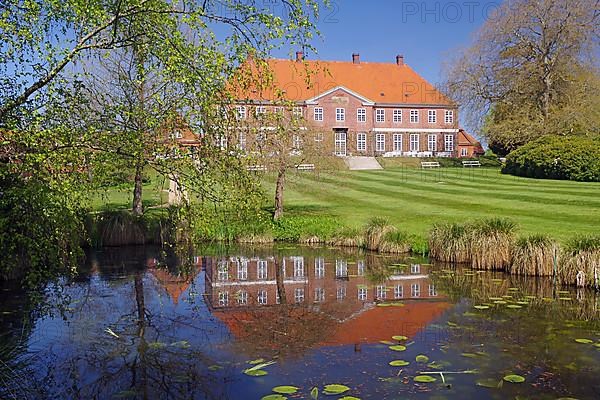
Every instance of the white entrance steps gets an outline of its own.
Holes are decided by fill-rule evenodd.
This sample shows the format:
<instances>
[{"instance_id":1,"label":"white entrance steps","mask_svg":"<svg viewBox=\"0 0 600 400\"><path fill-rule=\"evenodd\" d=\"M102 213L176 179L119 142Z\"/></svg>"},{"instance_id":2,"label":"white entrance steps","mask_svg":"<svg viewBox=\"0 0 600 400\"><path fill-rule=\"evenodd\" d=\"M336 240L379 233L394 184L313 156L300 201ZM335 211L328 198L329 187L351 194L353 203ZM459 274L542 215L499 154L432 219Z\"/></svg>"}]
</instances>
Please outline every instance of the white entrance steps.
<instances>
[{"instance_id":1,"label":"white entrance steps","mask_svg":"<svg viewBox=\"0 0 600 400\"><path fill-rule=\"evenodd\" d=\"M344 157L344 161L350 170L379 170L383 169L375 157L356 157Z\"/></svg>"}]
</instances>

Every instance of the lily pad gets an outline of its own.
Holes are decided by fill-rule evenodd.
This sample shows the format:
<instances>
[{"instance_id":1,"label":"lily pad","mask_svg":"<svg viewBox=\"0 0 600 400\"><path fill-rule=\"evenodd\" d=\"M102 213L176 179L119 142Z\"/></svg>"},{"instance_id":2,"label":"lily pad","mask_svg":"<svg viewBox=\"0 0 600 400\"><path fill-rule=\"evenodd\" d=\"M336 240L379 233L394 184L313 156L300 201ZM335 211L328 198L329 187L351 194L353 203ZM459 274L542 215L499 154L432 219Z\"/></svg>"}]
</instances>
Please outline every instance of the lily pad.
<instances>
[{"instance_id":1,"label":"lily pad","mask_svg":"<svg viewBox=\"0 0 600 400\"><path fill-rule=\"evenodd\" d=\"M383 340L379 342L382 344L387 345L389 346L394 345L395 345L395 342L390 341L386 340Z\"/></svg>"},{"instance_id":2,"label":"lily pad","mask_svg":"<svg viewBox=\"0 0 600 400\"><path fill-rule=\"evenodd\" d=\"M408 337L407 336L397 335L396 336L392 336L392 339L398 341L403 341L408 340Z\"/></svg>"},{"instance_id":3,"label":"lily pad","mask_svg":"<svg viewBox=\"0 0 600 400\"><path fill-rule=\"evenodd\" d=\"M510 309L522 309L522 306L521 305L513 304L508 304L506 307Z\"/></svg>"},{"instance_id":4,"label":"lily pad","mask_svg":"<svg viewBox=\"0 0 600 400\"><path fill-rule=\"evenodd\" d=\"M244 374L255 377L264 376L268 374L269 373L261 369L256 369L258 370L246 370L245 369Z\"/></svg>"},{"instance_id":5,"label":"lily pad","mask_svg":"<svg viewBox=\"0 0 600 400\"><path fill-rule=\"evenodd\" d=\"M299 389L298 387L292 386L278 386L276 387L275 387L271 390L275 393L282 394L292 394L296 393Z\"/></svg>"},{"instance_id":6,"label":"lily pad","mask_svg":"<svg viewBox=\"0 0 600 400\"><path fill-rule=\"evenodd\" d=\"M494 301L494 304L501 305L506 305L507 303L506 301L502 300L497 300L499 301Z\"/></svg>"},{"instance_id":7,"label":"lily pad","mask_svg":"<svg viewBox=\"0 0 600 400\"><path fill-rule=\"evenodd\" d=\"M392 345L394 346L389 346L389 349L395 351L404 351L406 350L406 346L400 345Z\"/></svg>"},{"instance_id":8,"label":"lily pad","mask_svg":"<svg viewBox=\"0 0 600 400\"><path fill-rule=\"evenodd\" d=\"M425 355L417 355L415 359L417 363L425 363L429 362L429 357Z\"/></svg>"},{"instance_id":9,"label":"lily pad","mask_svg":"<svg viewBox=\"0 0 600 400\"><path fill-rule=\"evenodd\" d=\"M575 339L576 342L582 344L590 344L594 343L593 340L583 338L582 338Z\"/></svg>"},{"instance_id":10,"label":"lily pad","mask_svg":"<svg viewBox=\"0 0 600 400\"><path fill-rule=\"evenodd\" d=\"M525 382L525 378L519 375L512 374L504 377L503 380L512 383L521 383Z\"/></svg>"},{"instance_id":11,"label":"lily pad","mask_svg":"<svg viewBox=\"0 0 600 400\"><path fill-rule=\"evenodd\" d=\"M406 366L410 364L408 361L402 360L394 360L389 363L390 366L399 367Z\"/></svg>"},{"instance_id":12,"label":"lily pad","mask_svg":"<svg viewBox=\"0 0 600 400\"><path fill-rule=\"evenodd\" d=\"M490 308L489 306L485 305L475 305L474 308L480 310L486 310Z\"/></svg>"},{"instance_id":13,"label":"lily pad","mask_svg":"<svg viewBox=\"0 0 600 400\"><path fill-rule=\"evenodd\" d=\"M310 393L311 397L313 400L317 400L318 398L319 392L319 388L315 386L315 387L312 388Z\"/></svg>"},{"instance_id":14,"label":"lily pad","mask_svg":"<svg viewBox=\"0 0 600 400\"><path fill-rule=\"evenodd\" d=\"M271 394L262 397L261 400L285 400L288 398L280 394Z\"/></svg>"},{"instance_id":15,"label":"lily pad","mask_svg":"<svg viewBox=\"0 0 600 400\"><path fill-rule=\"evenodd\" d=\"M496 379L490 378L488 379L480 379L476 381L476 385L479 386L487 388L498 388L502 386L502 381L500 381Z\"/></svg>"},{"instance_id":16,"label":"lily pad","mask_svg":"<svg viewBox=\"0 0 600 400\"><path fill-rule=\"evenodd\" d=\"M378 303L377 306L380 307L389 307L392 305L389 303Z\"/></svg>"},{"instance_id":17,"label":"lily pad","mask_svg":"<svg viewBox=\"0 0 600 400\"><path fill-rule=\"evenodd\" d=\"M325 385L323 393L327 395L336 395L344 393L350 390L350 388L344 385L338 384L328 384L330 385Z\"/></svg>"},{"instance_id":18,"label":"lily pad","mask_svg":"<svg viewBox=\"0 0 600 400\"><path fill-rule=\"evenodd\" d=\"M477 354L471 353L461 353L461 356L468 358L477 358L478 356Z\"/></svg>"},{"instance_id":19,"label":"lily pad","mask_svg":"<svg viewBox=\"0 0 600 400\"><path fill-rule=\"evenodd\" d=\"M340 400L360 400L362 399L352 396L345 396L339 399Z\"/></svg>"},{"instance_id":20,"label":"lily pad","mask_svg":"<svg viewBox=\"0 0 600 400\"><path fill-rule=\"evenodd\" d=\"M415 382L422 383L431 383L437 381L437 379L431 376L427 375L421 375L417 376L413 379Z\"/></svg>"},{"instance_id":21,"label":"lily pad","mask_svg":"<svg viewBox=\"0 0 600 400\"><path fill-rule=\"evenodd\" d=\"M255 365L260 364L265 362L266 361L262 358L257 359L248 361L246 362L251 365Z\"/></svg>"},{"instance_id":22,"label":"lily pad","mask_svg":"<svg viewBox=\"0 0 600 400\"><path fill-rule=\"evenodd\" d=\"M504 299L501 297L489 297L489 300L492 301L501 301Z\"/></svg>"}]
</instances>

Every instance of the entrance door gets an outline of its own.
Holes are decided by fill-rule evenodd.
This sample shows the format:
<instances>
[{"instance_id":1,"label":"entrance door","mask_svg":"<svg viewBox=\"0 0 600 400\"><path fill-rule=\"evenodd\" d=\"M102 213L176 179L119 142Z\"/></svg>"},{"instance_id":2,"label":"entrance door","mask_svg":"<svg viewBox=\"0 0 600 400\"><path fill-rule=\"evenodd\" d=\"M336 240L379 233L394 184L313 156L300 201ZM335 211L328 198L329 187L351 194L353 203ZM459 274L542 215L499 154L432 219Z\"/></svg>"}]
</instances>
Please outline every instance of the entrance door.
<instances>
[{"instance_id":1,"label":"entrance door","mask_svg":"<svg viewBox=\"0 0 600 400\"><path fill-rule=\"evenodd\" d=\"M346 156L347 152L347 131L337 130L335 132L335 155L338 156Z\"/></svg>"}]
</instances>

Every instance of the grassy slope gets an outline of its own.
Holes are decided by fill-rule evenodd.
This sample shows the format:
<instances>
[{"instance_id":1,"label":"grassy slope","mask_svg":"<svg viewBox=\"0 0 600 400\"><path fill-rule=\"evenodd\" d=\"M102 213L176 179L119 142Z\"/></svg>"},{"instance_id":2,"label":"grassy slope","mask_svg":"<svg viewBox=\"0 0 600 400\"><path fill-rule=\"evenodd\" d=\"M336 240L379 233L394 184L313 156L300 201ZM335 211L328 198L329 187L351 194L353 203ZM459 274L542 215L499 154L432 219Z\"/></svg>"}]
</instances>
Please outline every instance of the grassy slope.
<instances>
[{"instance_id":1,"label":"grassy slope","mask_svg":"<svg viewBox=\"0 0 600 400\"><path fill-rule=\"evenodd\" d=\"M301 213L331 215L338 216L343 223L358 227L374 216L383 216L402 229L412 233L425 234L436 221L462 221L476 218L498 216L511 218L518 222L521 233L546 233L557 239L564 240L578 233L597 233L600 229L600 184L528 179L502 175L495 169L465 169L449 168L423 171L409 168L394 168L381 171L342 171L335 174L292 174L287 187L285 203L290 214ZM274 190L271 182L266 185L269 191Z\"/></svg>"}]
</instances>

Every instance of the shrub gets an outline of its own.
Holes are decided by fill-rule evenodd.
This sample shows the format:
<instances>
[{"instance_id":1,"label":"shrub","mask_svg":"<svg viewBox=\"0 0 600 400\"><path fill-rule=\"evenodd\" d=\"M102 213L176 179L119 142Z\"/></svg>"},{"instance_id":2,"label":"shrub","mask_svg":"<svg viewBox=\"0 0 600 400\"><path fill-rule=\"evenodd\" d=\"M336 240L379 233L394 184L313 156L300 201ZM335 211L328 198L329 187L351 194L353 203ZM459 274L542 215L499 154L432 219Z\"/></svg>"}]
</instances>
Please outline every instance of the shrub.
<instances>
[{"instance_id":1,"label":"shrub","mask_svg":"<svg viewBox=\"0 0 600 400\"><path fill-rule=\"evenodd\" d=\"M335 218L318 216L292 216L290 217L284 217L274 222L273 225L274 238L278 241L298 242L309 243L322 243L333 237L340 225Z\"/></svg>"},{"instance_id":2,"label":"shrub","mask_svg":"<svg viewBox=\"0 0 600 400\"><path fill-rule=\"evenodd\" d=\"M592 138L584 136L544 136L523 146L509 154L505 165L502 170L503 173L526 177L536 178L600 182L600 138Z\"/></svg>"}]
</instances>

